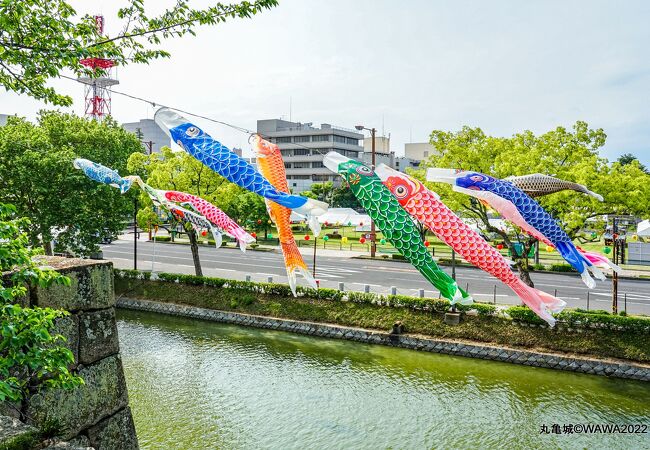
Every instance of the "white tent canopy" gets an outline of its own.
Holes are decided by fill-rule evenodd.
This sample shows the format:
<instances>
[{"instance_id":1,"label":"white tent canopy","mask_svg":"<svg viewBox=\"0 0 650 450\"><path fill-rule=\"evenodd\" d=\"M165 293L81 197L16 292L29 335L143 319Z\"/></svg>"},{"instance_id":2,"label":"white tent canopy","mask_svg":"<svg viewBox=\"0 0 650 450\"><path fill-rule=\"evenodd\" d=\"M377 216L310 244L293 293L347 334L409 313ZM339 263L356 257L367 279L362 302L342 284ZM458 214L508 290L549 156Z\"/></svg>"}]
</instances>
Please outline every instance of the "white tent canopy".
<instances>
[{"instance_id":1,"label":"white tent canopy","mask_svg":"<svg viewBox=\"0 0 650 450\"><path fill-rule=\"evenodd\" d=\"M640 237L650 237L650 220L644 220L637 225L637 232L636 234Z\"/></svg>"},{"instance_id":2,"label":"white tent canopy","mask_svg":"<svg viewBox=\"0 0 650 450\"><path fill-rule=\"evenodd\" d=\"M322 224L327 223L332 225L349 226L354 226L358 227L362 224L365 226L369 226L371 220L369 216L364 214L360 214L352 208L330 208L327 212L320 216L318 216L318 221ZM298 214L292 213L291 218L291 222L298 222L304 220L304 217Z\"/></svg>"}]
</instances>

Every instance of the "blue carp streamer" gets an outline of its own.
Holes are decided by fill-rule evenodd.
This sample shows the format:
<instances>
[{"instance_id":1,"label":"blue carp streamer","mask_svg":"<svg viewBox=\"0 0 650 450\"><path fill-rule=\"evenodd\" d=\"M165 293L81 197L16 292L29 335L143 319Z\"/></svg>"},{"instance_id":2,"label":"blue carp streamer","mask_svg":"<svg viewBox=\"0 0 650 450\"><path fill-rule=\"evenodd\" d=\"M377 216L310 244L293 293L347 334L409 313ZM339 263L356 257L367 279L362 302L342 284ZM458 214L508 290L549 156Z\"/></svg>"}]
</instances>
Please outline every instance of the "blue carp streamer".
<instances>
[{"instance_id":1,"label":"blue carp streamer","mask_svg":"<svg viewBox=\"0 0 650 450\"><path fill-rule=\"evenodd\" d=\"M185 118L168 108L160 108L155 115L155 121L161 128L167 132L171 139L192 156L228 180L267 199L307 216L317 216L322 214L327 210L328 204L308 198L279 191L249 163Z\"/></svg>"},{"instance_id":2,"label":"blue carp streamer","mask_svg":"<svg viewBox=\"0 0 650 450\"><path fill-rule=\"evenodd\" d=\"M494 178L484 174L471 171L459 171L452 169L433 168L428 170L426 178L430 181L445 182L451 184L456 191L484 200L499 213L531 235L546 243L554 246L560 254L581 276L586 285L591 288L595 287L595 283L589 274L590 270L598 279L605 280L604 274L597 268L576 248L571 239L561 227L558 222L533 199L511 182Z\"/></svg>"},{"instance_id":3,"label":"blue carp streamer","mask_svg":"<svg viewBox=\"0 0 650 450\"><path fill-rule=\"evenodd\" d=\"M121 193L127 192L130 188L132 184L132 180L121 177L118 172L105 166L83 158L78 158L73 161L73 166L77 169L82 170L87 177L95 181L105 184L107 184L120 189Z\"/></svg>"}]
</instances>

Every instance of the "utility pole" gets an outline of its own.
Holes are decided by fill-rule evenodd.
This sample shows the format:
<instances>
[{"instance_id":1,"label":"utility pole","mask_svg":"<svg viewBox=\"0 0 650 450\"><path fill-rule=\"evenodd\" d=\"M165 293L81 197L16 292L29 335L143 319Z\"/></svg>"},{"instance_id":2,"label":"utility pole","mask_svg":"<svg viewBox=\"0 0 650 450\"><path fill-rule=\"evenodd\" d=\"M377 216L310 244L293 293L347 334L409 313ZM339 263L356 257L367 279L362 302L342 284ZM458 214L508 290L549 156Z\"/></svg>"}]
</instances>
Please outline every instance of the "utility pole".
<instances>
[{"instance_id":1,"label":"utility pole","mask_svg":"<svg viewBox=\"0 0 650 450\"><path fill-rule=\"evenodd\" d=\"M375 222L371 220L371 258L374 258L376 255L376 233ZM375 170L376 162L376 152L375 141L376 129L373 127L371 130L371 137L372 143L371 158L373 172Z\"/></svg>"},{"instance_id":2,"label":"utility pole","mask_svg":"<svg viewBox=\"0 0 650 450\"><path fill-rule=\"evenodd\" d=\"M362 125L358 125L354 127L359 131L366 130L370 131L371 135L371 164L373 171L375 170L376 160L376 149L375 144L376 128L367 128ZM373 259L376 255L376 230L374 221L371 220L371 256Z\"/></svg>"},{"instance_id":3,"label":"utility pole","mask_svg":"<svg viewBox=\"0 0 650 450\"><path fill-rule=\"evenodd\" d=\"M137 223L138 201L137 194L134 198L134 213L133 217L134 225L133 227L134 241L133 267L134 270L137 270L137 244L138 240L137 231Z\"/></svg>"},{"instance_id":4,"label":"utility pole","mask_svg":"<svg viewBox=\"0 0 650 450\"><path fill-rule=\"evenodd\" d=\"M315 235L314 239L314 243L313 262L313 271L312 275L315 280L316 278L316 260L317 242L317 238Z\"/></svg>"},{"instance_id":5,"label":"utility pole","mask_svg":"<svg viewBox=\"0 0 650 450\"><path fill-rule=\"evenodd\" d=\"M618 310L618 275L616 271L613 271L612 280L612 314L617 314ZM612 235L613 245L613 256L614 264L618 264L618 239L617 218L618 217L614 216L613 221Z\"/></svg>"}]
</instances>

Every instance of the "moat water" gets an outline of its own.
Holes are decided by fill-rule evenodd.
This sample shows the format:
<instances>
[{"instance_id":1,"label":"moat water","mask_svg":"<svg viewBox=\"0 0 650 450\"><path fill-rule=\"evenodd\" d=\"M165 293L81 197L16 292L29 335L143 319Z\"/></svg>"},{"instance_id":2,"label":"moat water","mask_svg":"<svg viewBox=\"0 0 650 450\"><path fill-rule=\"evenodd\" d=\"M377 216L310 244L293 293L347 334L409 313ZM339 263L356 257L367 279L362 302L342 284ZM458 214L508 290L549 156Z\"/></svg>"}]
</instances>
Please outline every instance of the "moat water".
<instances>
[{"instance_id":1,"label":"moat water","mask_svg":"<svg viewBox=\"0 0 650 450\"><path fill-rule=\"evenodd\" d=\"M650 384L479 360L328 339L130 311L117 312L122 356L137 433L142 449L386 449L473 448L650 448ZM646 434L617 434L569 433L569 424L645 424ZM552 433L556 423L561 434Z\"/></svg>"}]
</instances>

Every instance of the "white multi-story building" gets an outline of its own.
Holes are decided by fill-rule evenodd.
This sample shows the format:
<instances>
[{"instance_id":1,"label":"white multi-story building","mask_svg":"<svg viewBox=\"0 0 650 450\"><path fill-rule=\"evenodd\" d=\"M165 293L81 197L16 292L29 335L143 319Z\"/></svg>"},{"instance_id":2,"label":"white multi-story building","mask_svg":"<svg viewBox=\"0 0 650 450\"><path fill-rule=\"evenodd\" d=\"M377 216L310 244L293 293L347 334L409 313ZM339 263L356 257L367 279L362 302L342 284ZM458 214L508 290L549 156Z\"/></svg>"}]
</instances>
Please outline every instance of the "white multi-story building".
<instances>
[{"instance_id":1,"label":"white multi-story building","mask_svg":"<svg viewBox=\"0 0 650 450\"><path fill-rule=\"evenodd\" d=\"M289 187L295 194L309 189L313 183L320 183L330 181L336 186L341 186L341 177L327 169L323 163L323 157L330 151L335 151L351 158L359 160L364 148L358 144L365 136L353 130L322 123L320 128L313 127L311 123L292 122L278 119L257 120L257 132L263 137L278 145L283 155Z\"/></svg>"}]
</instances>

